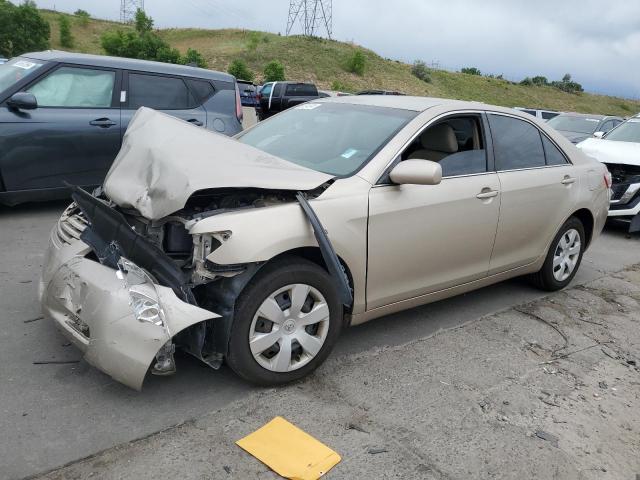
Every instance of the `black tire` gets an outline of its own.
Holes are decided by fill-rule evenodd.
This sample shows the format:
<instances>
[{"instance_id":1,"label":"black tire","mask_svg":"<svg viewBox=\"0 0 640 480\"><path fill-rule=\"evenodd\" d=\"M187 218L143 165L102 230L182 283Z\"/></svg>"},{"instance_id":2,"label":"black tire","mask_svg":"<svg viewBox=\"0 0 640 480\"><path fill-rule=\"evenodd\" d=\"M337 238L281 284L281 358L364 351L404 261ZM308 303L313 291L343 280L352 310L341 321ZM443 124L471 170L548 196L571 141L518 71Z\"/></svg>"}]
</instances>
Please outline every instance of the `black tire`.
<instances>
[{"instance_id":1,"label":"black tire","mask_svg":"<svg viewBox=\"0 0 640 480\"><path fill-rule=\"evenodd\" d=\"M251 383L263 386L279 385L297 380L306 376L318 367L328 356L340 335L344 323L343 316L343 307L333 281L328 272L314 263L300 257L285 257L269 265L264 266L249 283L239 297L236 303L234 320L232 326L226 363L240 376ZM311 286L321 293L325 300L329 309L329 326L324 343L318 353L307 363L296 370L285 372L275 372L263 367L254 357L249 346L249 334L254 316L265 299L280 288L297 283L303 283Z\"/></svg>"},{"instance_id":2,"label":"black tire","mask_svg":"<svg viewBox=\"0 0 640 480\"><path fill-rule=\"evenodd\" d=\"M564 288L570 283L579 269L586 244L584 227L581 221L576 217L570 217L562 226L554 238L551 244L544 263L541 269L530 276L531 282L538 288L548 291L556 291ZM568 231L574 229L579 233L580 239L580 250L576 264L569 276L565 279L561 281L556 278L553 272L553 265L554 255L561 239Z\"/></svg>"}]
</instances>

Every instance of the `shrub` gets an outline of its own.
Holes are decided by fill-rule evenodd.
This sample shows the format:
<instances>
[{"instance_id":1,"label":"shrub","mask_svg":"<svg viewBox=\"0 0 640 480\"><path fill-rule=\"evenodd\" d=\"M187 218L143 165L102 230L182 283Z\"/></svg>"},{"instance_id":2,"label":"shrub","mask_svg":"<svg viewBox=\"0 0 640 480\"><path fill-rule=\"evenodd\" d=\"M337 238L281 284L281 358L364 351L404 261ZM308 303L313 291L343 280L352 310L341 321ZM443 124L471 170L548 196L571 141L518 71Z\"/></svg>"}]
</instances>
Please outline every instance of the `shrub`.
<instances>
[{"instance_id":1,"label":"shrub","mask_svg":"<svg viewBox=\"0 0 640 480\"><path fill-rule=\"evenodd\" d=\"M69 18L65 15L60 15L59 20L60 43L62 47L67 48L72 48L74 43L74 39L71 33L70 23Z\"/></svg>"},{"instance_id":2,"label":"shrub","mask_svg":"<svg viewBox=\"0 0 640 480\"><path fill-rule=\"evenodd\" d=\"M531 78L529 77L525 77L520 83L520 85L527 86L533 86L533 82Z\"/></svg>"},{"instance_id":3,"label":"shrub","mask_svg":"<svg viewBox=\"0 0 640 480\"><path fill-rule=\"evenodd\" d=\"M544 76L539 75L532 78L531 79L532 83L537 86L545 86L549 84L548 79Z\"/></svg>"},{"instance_id":4,"label":"shrub","mask_svg":"<svg viewBox=\"0 0 640 480\"><path fill-rule=\"evenodd\" d=\"M331 85L331 90L338 91L347 92L351 90L352 89L342 82L338 80L334 80Z\"/></svg>"},{"instance_id":5,"label":"shrub","mask_svg":"<svg viewBox=\"0 0 640 480\"><path fill-rule=\"evenodd\" d=\"M82 26L87 26L89 22L90 16L90 14L86 11L82 9L77 9L74 13L77 19L77 23Z\"/></svg>"},{"instance_id":6,"label":"shrub","mask_svg":"<svg viewBox=\"0 0 640 480\"><path fill-rule=\"evenodd\" d=\"M357 75L362 76L364 73L366 65L366 58L361 51L357 51L347 60L347 69L348 71Z\"/></svg>"},{"instance_id":7,"label":"shrub","mask_svg":"<svg viewBox=\"0 0 640 480\"><path fill-rule=\"evenodd\" d=\"M188 48L186 55L181 58L180 63L187 65L194 65L201 68L206 68L207 64L203 56L196 49Z\"/></svg>"},{"instance_id":8,"label":"shrub","mask_svg":"<svg viewBox=\"0 0 640 480\"><path fill-rule=\"evenodd\" d=\"M411 69L411 73L419 79L430 84L431 82L430 70L427 67L425 62L420 60L416 60L413 64Z\"/></svg>"},{"instance_id":9,"label":"shrub","mask_svg":"<svg viewBox=\"0 0 640 480\"><path fill-rule=\"evenodd\" d=\"M0 0L0 55L8 58L28 52L49 49L50 24L41 16L35 4L28 0L17 6L5 0Z\"/></svg>"},{"instance_id":10,"label":"shrub","mask_svg":"<svg viewBox=\"0 0 640 480\"><path fill-rule=\"evenodd\" d=\"M228 73L235 77L239 80L244 80L252 82L255 77L254 73L252 72L242 60L237 59L232 61L228 69Z\"/></svg>"},{"instance_id":11,"label":"shrub","mask_svg":"<svg viewBox=\"0 0 640 480\"><path fill-rule=\"evenodd\" d=\"M572 93L576 94L584 91L582 85L572 80L571 75L567 73L563 77L561 81L555 81L551 82L551 86L568 93Z\"/></svg>"},{"instance_id":12,"label":"shrub","mask_svg":"<svg viewBox=\"0 0 640 480\"><path fill-rule=\"evenodd\" d=\"M461 73L480 76L481 75L481 71L478 68L474 67L465 67L461 69Z\"/></svg>"},{"instance_id":13,"label":"shrub","mask_svg":"<svg viewBox=\"0 0 640 480\"><path fill-rule=\"evenodd\" d=\"M273 60L266 65L263 72L265 82L278 81L285 81L285 75L284 66L280 62Z\"/></svg>"},{"instance_id":14,"label":"shrub","mask_svg":"<svg viewBox=\"0 0 640 480\"><path fill-rule=\"evenodd\" d=\"M261 38L259 33L254 31L248 33L248 39L246 45L248 51L252 53L255 53L260 42Z\"/></svg>"}]
</instances>

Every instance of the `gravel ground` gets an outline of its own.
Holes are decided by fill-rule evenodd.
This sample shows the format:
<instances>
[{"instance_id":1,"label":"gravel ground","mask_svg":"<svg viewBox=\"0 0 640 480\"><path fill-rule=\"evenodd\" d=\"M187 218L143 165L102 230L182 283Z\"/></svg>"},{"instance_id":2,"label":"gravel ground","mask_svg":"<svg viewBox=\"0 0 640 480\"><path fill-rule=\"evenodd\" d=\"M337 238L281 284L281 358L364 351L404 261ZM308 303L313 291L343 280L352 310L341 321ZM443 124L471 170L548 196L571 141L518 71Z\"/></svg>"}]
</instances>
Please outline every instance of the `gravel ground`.
<instances>
[{"instance_id":1,"label":"gravel ground","mask_svg":"<svg viewBox=\"0 0 640 480\"><path fill-rule=\"evenodd\" d=\"M332 358L307 380L285 388L254 390L241 399L211 413L153 435L111 449L37 478L52 480L98 478L154 479L159 478L204 479L269 479L279 477L233 443L279 414L336 450L344 460L326 475L326 479L385 478L455 479L484 478L507 479L640 479L640 269L637 265L573 288L496 313L406 344Z\"/></svg>"}]
</instances>

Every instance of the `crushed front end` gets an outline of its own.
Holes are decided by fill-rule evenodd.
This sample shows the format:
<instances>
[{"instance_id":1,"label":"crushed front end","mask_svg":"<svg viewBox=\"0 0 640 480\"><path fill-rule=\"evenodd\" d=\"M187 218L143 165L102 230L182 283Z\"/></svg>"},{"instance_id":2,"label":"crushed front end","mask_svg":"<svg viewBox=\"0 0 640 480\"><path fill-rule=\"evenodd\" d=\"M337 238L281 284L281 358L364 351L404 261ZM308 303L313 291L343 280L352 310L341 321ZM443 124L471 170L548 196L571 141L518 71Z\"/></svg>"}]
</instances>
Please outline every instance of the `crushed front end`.
<instances>
[{"instance_id":1,"label":"crushed front end","mask_svg":"<svg viewBox=\"0 0 640 480\"><path fill-rule=\"evenodd\" d=\"M606 165L612 177L612 195L610 203L609 217L616 219L627 221L630 223L629 231L632 232L640 231L640 166L625 164L618 164L608 163Z\"/></svg>"}]
</instances>

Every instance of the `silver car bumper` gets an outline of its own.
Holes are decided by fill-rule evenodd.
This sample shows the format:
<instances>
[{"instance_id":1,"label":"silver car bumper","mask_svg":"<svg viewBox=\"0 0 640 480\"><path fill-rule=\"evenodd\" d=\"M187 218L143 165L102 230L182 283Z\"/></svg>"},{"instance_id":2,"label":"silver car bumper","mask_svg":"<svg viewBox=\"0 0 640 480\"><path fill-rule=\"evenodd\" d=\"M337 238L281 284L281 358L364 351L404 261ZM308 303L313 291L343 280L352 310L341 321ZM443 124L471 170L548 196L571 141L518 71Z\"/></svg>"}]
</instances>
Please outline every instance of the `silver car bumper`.
<instances>
[{"instance_id":1,"label":"silver car bumper","mask_svg":"<svg viewBox=\"0 0 640 480\"><path fill-rule=\"evenodd\" d=\"M52 232L49 246L43 266L43 274L39 288L43 315L53 320L62 333L82 351L87 362L129 387L140 391L147 372L159 350L178 333L189 326L220 316L180 300L170 288L155 284L155 291L164 314L164 326L137 320L131 304L129 289L116 271L84 256L91 250L80 239L61 240L57 226Z\"/></svg>"}]
</instances>

